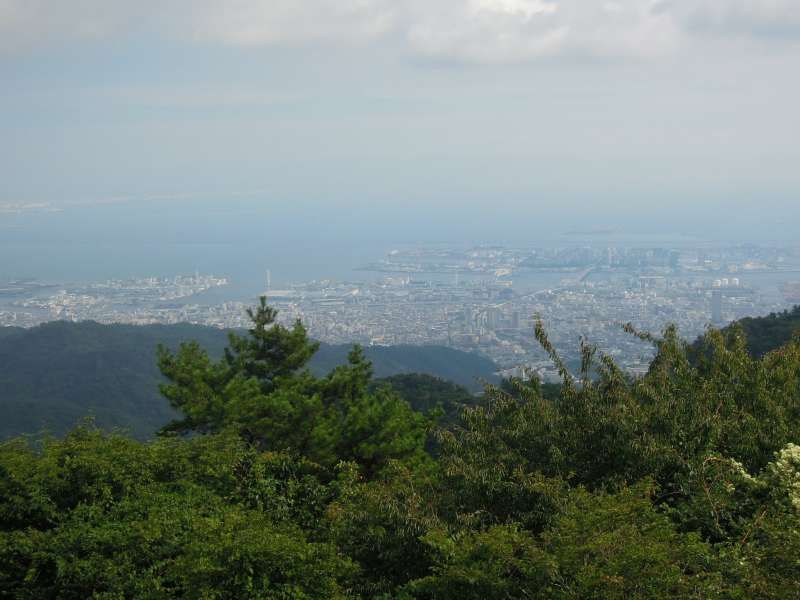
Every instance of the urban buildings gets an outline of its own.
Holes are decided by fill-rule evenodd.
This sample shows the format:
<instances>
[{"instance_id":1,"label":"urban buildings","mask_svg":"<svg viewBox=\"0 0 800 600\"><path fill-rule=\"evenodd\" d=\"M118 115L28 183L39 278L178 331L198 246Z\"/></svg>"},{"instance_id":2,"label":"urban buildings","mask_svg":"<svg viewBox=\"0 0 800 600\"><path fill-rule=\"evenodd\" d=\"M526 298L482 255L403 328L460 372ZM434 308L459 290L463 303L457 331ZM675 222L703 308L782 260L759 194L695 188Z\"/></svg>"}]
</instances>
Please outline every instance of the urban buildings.
<instances>
[{"instance_id":1,"label":"urban buildings","mask_svg":"<svg viewBox=\"0 0 800 600\"><path fill-rule=\"evenodd\" d=\"M551 340L569 365L579 364L579 340L584 338L632 373L640 372L648 363L654 349L621 329L623 323L631 323L635 328L656 333L673 323L684 337L692 340L710 325L720 326L734 319L782 310L790 304L780 293L800 269L798 256L786 249L742 247L724 249L592 247L513 249L494 246L461 250L453 248L417 248L396 252L364 268L363 281L302 281L274 290L270 279L265 295L279 310L279 320L286 325L300 319L315 338L331 343L392 344L438 344L481 353L505 369L535 371L546 380L556 377L552 364L533 337L534 319L542 319ZM199 275L184 277L117 280L64 289L52 288L31 282L0 285L0 324L28 326L54 319L136 323L167 323L188 322L228 328L247 326L246 307L256 299L232 299L215 304L202 303L203 293L213 288L224 288L228 279Z\"/></svg>"}]
</instances>

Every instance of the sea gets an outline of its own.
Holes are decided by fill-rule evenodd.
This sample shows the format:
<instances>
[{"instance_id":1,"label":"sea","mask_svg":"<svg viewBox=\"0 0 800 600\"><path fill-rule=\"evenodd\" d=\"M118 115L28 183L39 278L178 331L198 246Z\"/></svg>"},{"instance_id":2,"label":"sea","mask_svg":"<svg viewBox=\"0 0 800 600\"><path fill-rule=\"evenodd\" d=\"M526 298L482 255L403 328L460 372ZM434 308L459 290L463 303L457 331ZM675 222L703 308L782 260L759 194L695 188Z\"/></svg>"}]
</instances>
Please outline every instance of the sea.
<instances>
[{"instance_id":1,"label":"sea","mask_svg":"<svg viewBox=\"0 0 800 600\"><path fill-rule=\"evenodd\" d=\"M482 237L465 237L444 224L421 219L419 227L387 222L366 222L354 214L330 210L270 206L251 202L122 202L0 212L0 282L18 279L33 279L42 283L66 286L113 279L200 273L228 277L231 285L213 289L192 300L210 304L231 300L250 301L265 290L268 270L273 289L315 280L362 282L382 279L388 274L363 270L364 266L386 257L390 251L420 246L467 247L484 244L538 247L574 245L632 245L678 247L713 246L716 242L690 235L670 233L543 233L540 227L536 236L507 238L484 231ZM738 273L743 284L757 287L763 293L778 298L780 285L789 279L800 280L800 271L794 275L767 273ZM526 292L555 287L570 276L563 273L515 273L514 288ZM428 275L424 278L446 277Z\"/></svg>"}]
</instances>

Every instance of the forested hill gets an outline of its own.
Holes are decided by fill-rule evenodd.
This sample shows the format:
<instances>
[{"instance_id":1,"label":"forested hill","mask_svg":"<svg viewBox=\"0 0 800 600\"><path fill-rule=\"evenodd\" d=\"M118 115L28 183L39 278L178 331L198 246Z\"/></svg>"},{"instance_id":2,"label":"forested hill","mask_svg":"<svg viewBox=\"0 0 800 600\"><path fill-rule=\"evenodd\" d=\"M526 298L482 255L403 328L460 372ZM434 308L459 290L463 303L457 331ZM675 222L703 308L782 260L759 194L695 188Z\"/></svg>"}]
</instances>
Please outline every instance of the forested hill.
<instances>
[{"instance_id":1,"label":"forested hill","mask_svg":"<svg viewBox=\"0 0 800 600\"><path fill-rule=\"evenodd\" d=\"M23 433L36 433L46 426L53 434L62 434L83 417L91 414L102 428L123 427L138 437L147 437L176 416L159 392L158 386L162 379L157 366L156 348L159 343L174 349L183 341L195 340L214 357L220 357L227 342L227 332L213 328L184 324L165 326L102 325L94 322L75 323L53 322L32 329L0 328L0 439ZM394 346L365 348L366 357L372 361L376 378L411 372L425 373L460 384L475 392L481 388L477 378L493 381L496 368L493 362L479 356L441 347ZM309 364L313 372L319 376L346 362L350 346L323 345Z\"/></svg>"},{"instance_id":2,"label":"forested hill","mask_svg":"<svg viewBox=\"0 0 800 600\"><path fill-rule=\"evenodd\" d=\"M479 404L484 400L482 395L476 396L464 387L431 375L415 373L404 373L376 380L373 384L373 389L387 384L412 406L415 411L426 413L438 408L443 411L443 423L453 423L457 420L462 410L466 407Z\"/></svg>"},{"instance_id":3,"label":"forested hill","mask_svg":"<svg viewBox=\"0 0 800 600\"><path fill-rule=\"evenodd\" d=\"M0 339L11 336L15 335L24 331L24 329L17 327L0 327Z\"/></svg>"},{"instance_id":4,"label":"forested hill","mask_svg":"<svg viewBox=\"0 0 800 600\"><path fill-rule=\"evenodd\" d=\"M722 329L723 334L729 335L738 325L744 331L748 352L753 356L759 358L771 351L781 347L791 340L794 335L800 332L800 306L795 306L793 309L760 317L747 317L733 323ZM698 349L703 340L702 336L693 343L694 349Z\"/></svg>"},{"instance_id":5,"label":"forested hill","mask_svg":"<svg viewBox=\"0 0 800 600\"><path fill-rule=\"evenodd\" d=\"M800 332L800 306L796 306L791 310L778 313L773 313L765 317L747 318L738 321L746 335L748 349L752 355L759 357L787 343L795 333Z\"/></svg>"}]
</instances>

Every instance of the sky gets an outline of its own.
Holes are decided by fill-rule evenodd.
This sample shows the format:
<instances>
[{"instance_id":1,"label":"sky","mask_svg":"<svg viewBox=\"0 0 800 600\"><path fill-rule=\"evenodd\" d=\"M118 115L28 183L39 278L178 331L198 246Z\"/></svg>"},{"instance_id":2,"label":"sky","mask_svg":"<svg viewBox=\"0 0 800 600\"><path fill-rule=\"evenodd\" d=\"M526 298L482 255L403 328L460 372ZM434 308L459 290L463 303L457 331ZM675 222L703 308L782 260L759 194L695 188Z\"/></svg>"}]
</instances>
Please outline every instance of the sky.
<instances>
[{"instance_id":1,"label":"sky","mask_svg":"<svg viewBox=\"0 0 800 600\"><path fill-rule=\"evenodd\" d=\"M182 208L255 204L298 228L308 219L318 224L351 222L388 231L386 223L440 237L485 231L487 238L514 231L615 227L623 230L726 231L737 237L757 230L763 235L793 236L800 215L800 13L794 0L301 0L0 0L0 223L16 213L79 208L87 215L112 202L154 212L176 204Z\"/></svg>"}]
</instances>

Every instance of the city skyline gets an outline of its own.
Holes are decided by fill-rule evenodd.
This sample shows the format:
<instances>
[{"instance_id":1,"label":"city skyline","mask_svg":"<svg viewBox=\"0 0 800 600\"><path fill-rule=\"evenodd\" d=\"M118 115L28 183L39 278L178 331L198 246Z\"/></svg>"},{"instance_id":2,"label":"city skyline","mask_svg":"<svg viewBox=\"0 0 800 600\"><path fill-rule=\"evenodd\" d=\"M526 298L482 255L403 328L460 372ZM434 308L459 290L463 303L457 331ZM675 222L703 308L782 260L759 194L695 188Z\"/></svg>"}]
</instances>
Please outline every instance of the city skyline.
<instances>
[{"instance_id":1,"label":"city skyline","mask_svg":"<svg viewBox=\"0 0 800 600\"><path fill-rule=\"evenodd\" d=\"M278 312L278 321L287 326L300 319L314 338L330 344L395 345L439 345L480 354L492 360L505 375L535 372L544 381L558 381L558 372L533 335L535 320L541 319L565 361L574 369L580 362L580 339L588 341L630 373L643 374L655 349L623 330L622 325L630 322L637 330L658 334L670 324L687 340L693 340L710 327L722 327L735 320L789 310L800 298L800 249L793 247L763 247L751 243L726 246L574 246L512 248L496 245L471 247L415 246L393 251L357 266L351 280L321 279L273 286L271 267L264 268L259 291ZM84 284L56 285L33 281L11 281L0 287L0 325L30 327L50 320L97 321L101 323L160 324L190 323L232 329L248 327L247 309L255 300L255 294L246 296L227 277L196 273L187 276L120 279Z\"/></svg>"}]
</instances>

